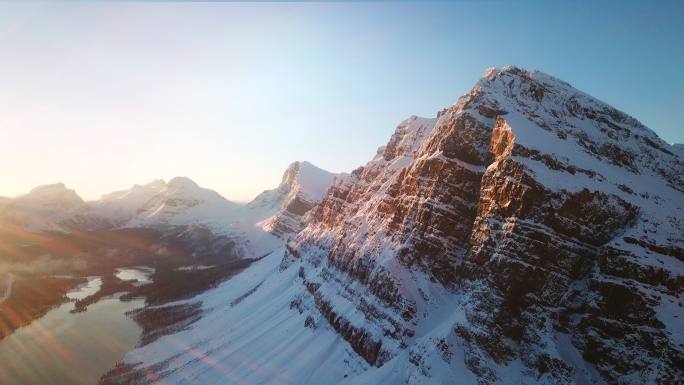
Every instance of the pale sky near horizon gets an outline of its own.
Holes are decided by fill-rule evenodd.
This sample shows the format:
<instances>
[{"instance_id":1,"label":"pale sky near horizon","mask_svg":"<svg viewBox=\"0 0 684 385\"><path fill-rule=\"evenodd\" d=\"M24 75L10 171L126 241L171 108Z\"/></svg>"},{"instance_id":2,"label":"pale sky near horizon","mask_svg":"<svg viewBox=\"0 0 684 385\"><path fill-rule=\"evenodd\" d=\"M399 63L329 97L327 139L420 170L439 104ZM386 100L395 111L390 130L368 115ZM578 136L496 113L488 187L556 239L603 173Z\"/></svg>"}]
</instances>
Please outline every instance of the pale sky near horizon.
<instances>
[{"instance_id":1,"label":"pale sky near horizon","mask_svg":"<svg viewBox=\"0 0 684 385\"><path fill-rule=\"evenodd\" d=\"M87 199L149 181L183 175L234 200L247 201L263 190L275 187L289 162L304 159L333 172L349 171L370 160L378 146L385 144L398 123L410 115L433 116L469 90L487 67L511 64L547 72L641 120L668 142L684 142L684 129L679 114L684 104L684 7L681 2L479 2L243 4L231 3L161 2L0 2L0 196L15 196L41 184L62 182Z\"/></svg>"}]
</instances>

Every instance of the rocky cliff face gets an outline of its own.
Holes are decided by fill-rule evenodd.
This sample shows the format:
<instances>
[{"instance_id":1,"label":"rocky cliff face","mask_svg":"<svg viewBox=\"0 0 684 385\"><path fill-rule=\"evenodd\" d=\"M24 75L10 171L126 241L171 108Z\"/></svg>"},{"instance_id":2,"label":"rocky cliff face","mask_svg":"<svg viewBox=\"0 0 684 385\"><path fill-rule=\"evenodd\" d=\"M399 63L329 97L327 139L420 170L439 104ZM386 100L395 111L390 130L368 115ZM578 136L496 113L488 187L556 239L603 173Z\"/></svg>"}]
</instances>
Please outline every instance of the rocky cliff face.
<instances>
[{"instance_id":1,"label":"rocky cliff face","mask_svg":"<svg viewBox=\"0 0 684 385\"><path fill-rule=\"evenodd\" d=\"M313 209L308 226L290 243L284 266L299 265L301 281L312 299L315 319L325 318L370 365L381 366L403 359L405 351L414 370L411 378L440 376L462 363L479 378L479 383L514 382L510 376L540 383L675 383L681 380L684 360L681 317L684 262L684 163L675 150L636 120L548 75L508 67L489 70L473 89L433 120L412 117L403 123L374 160L333 185L320 205ZM450 301L431 294L445 290L450 293ZM429 330L438 321L441 330Z\"/></svg>"}]
</instances>

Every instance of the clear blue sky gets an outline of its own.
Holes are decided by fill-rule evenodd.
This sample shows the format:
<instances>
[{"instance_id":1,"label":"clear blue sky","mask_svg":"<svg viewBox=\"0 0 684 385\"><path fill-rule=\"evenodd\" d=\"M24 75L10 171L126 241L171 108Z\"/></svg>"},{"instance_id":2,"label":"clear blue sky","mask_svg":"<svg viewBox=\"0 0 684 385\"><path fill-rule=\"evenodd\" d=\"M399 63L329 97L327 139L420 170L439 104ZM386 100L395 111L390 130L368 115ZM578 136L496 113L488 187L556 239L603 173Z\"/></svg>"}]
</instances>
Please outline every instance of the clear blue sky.
<instances>
[{"instance_id":1,"label":"clear blue sky","mask_svg":"<svg viewBox=\"0 0 684 385\"><path fill-rule=\"evenodd\" d=\"M487 67L511 64L548 72L638 118L669 142L684 142L684 128L681 115L684 102L684 2L468 2L283 4L86 2L44 3L34 2L0 3L0 195L17 195L38 184L63 181L87 198L155 179L186 175L232 199L247 200L265 188L275 187L289 161L306 160L332 171L348 171L370 160L376 148L386 142L397 124L411 114L431 116L469 90Z\"/></svg>"}]
</instances>

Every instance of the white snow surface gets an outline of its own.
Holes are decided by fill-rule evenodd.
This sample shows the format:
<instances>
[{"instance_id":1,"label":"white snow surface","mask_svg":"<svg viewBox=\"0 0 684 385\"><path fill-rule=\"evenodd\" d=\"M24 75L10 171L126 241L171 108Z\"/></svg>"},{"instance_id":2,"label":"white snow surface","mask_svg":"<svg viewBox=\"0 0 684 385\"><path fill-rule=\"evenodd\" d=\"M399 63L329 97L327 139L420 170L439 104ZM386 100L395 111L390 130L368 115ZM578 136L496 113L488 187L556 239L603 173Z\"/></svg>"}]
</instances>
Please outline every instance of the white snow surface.
<instances>
[{"instance_id":1,"label":"white snow surface","mask_svg":"<svg viewBox=\"0 0 684 385\"><path fill-rule=\"evenodd\" d=\"M136 216L138 210L142 208L146 203L156 195L161 193L167 188L166 181L159 179L144 185L134 185L131 189L117 191L104 195L98 200L90 202L90 206L97 212L102 215L112 219L118 224L122 225L131 220Z\"/></svg>"},{"instance_id":2,"label":"white snow surface","mask_svg":"<svg viewBox=\"0 0 684 385\"><path fill-rule=\"evenodd\" d=\"M166 186L148 200L137 210L137 214L131 221L127 223L125 227L141 227L172 226L198 224L204 225L218 232L224 232L229 229L230 218L237 209L238 205L228 200L212 190L201 187L187 177L175 177Z\"/></svg>"},{"instance_id":3,"label":"white snow surface","mask_svg":"<svg viewBox=\"0 0 684 385\"><path fill-rule=\"evenodd\" d=\"M327 190L335 176L335 174L322 169L306 161L299 162L299 168L295 179L294 184L291 188L296 190L306 198L312 201L316 202L320 201L324 194Z\"/></svg>"},{"instance_id":4,"label":"white snow surface","mask_svg":"<svg viewBox=\"0 0 684 385\"><path fill-rule=\"evenodd\" d=\"M281 274L277 271L284 251L280 249L261 260L228 281L215 288L185 302L190 303L201 301L204 312L203 318L180 333L162 337L155 342L127 354L123 362L135 365L143 362L145 366L160 364L165 375L160 383L195 384L324 384L339 383L347 376L363 371L368 365L348 348L331 328L325 325L315 330L303 327L306 318L290 306L291 299L299 294L296 271L292 268Z\"/></svg>"}]
</instances>

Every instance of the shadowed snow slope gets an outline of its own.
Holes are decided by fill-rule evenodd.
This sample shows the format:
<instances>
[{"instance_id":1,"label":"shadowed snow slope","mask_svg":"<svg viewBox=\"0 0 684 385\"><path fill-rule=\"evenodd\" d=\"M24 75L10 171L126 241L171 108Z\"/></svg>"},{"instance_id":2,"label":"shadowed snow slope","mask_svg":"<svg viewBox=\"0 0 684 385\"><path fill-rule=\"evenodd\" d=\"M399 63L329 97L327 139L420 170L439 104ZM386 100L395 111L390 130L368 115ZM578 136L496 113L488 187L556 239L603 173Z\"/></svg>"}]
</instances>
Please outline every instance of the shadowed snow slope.
<instances>
[{"instance_id":1,"label":"shadowed snow slope","mask_svg":"<svg viewBox=\"0 0 684 385\"><path fill-rule=\"evenodd\" d=\"M401 123L390 140L368 164L334 180L319 203L305 213L303 229L281 248L224 284L191 300L202 302L204 318L184 331L162 338L127 355L125 361L137 376L135 383L348 384L521 384L681 384L684 341L682 297L684 266L684 162L674 148L636 120L544 73L506 67L488 70L471 91L433 119L412 117Z\"/></svg>"}]
</instances>

